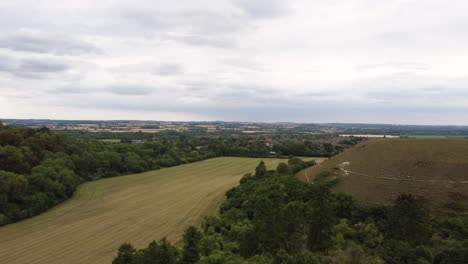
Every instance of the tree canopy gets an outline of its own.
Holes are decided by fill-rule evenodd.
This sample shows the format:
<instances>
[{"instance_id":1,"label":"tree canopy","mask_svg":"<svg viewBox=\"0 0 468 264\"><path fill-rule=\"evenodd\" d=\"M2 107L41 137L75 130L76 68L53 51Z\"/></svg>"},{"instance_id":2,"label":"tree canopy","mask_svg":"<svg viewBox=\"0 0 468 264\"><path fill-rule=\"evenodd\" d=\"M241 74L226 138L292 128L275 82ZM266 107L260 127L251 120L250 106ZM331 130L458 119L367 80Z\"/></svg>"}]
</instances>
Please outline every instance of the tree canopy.
<instances>
[{"instance_id":1,"label":"tree canopy","mask_svg":"<svg viewBox=\"0 0 468 264\"><path fill-rule=\"evenodd\" d=\"M186 229L183 239L183 246L177 250L181 256L175 263L219 264L271 264L350 263L376 264L425 263L447 263L460 264L465 263L468 255L468 218L464 216L446 216L434 219L423 201L416 197L405 194L400 195L391 206L363 206L355 202L350 195L330 192L333 181L322 178L309 185L298 180L291 171L287 172L284 165L278 166L282 171L264 171L259 163L256 175L246 175L241 181L240 185L228 191L219 216L207 217L201 225L202 229L201 233L193 226ZM303 160L289 159L289 166L303 164ZM144 252L149 249L142 249L138 252Z\"/></svg>"}]
</instances>

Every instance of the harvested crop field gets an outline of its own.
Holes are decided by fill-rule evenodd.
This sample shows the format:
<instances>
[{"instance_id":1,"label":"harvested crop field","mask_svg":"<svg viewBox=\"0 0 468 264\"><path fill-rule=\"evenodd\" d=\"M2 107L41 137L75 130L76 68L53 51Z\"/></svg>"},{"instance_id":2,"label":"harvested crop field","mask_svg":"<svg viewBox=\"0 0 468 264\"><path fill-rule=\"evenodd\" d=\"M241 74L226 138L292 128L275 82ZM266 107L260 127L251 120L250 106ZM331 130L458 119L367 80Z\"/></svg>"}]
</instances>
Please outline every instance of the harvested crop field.
<instances>
[{"instance_id":1,"label":"harvested crop field","mask_svg":"<svg viewBox=\"0 0 468 264\"><path fill-rule=\"evenodd\" d=\"M406 193L424 197L433 208L444 210L468 208L468 140L462 139L378 139L359 144L320 164L307 170L309 178L313 178L320 173L325 171L330 172L332 177L338 177L340 182L334 187L334 191L349 193L361 202L385 204L391 203L399 194Z\"/></svg>"},{"instance_id":2,"label":"harvested crop field","mask_svg":"<svg viewBox=\"0 0 468 264\"><path fill-rule=\"evenodd\" d=\"M78 263L110 263L119 245L124 242L130 242L138 248L145 247L151 240L158 240L165 236L172 242L178 241L187 225L200 223L204 216L216 213L227 190L237 185L244 173L253 172L260 159L266 162L267 168L274 169L279 162L286 161L279 159L266 159L222 157L185 165L138 174L95 181L81 185L74 198L39 216L0 228L0 263L16 264L59 263L73 264Z\"/></svg>"}]
</instances>

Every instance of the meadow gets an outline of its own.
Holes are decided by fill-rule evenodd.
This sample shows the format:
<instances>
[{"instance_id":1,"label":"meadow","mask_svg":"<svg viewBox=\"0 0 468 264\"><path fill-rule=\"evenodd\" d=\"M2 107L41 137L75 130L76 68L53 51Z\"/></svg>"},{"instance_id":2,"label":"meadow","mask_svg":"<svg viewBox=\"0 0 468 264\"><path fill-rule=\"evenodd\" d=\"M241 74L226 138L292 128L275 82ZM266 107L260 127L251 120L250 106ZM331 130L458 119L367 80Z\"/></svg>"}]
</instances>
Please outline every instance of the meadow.
<instances>
[{"instance_id":1,"label":"meadow","mask_svg":"<svg viewBox=\"0 0 468 264\"><path fill-rule=\"evenodd\" d=\"M71 264L80 263L110 263L118 246L125 241L130 241L137 247L147 246L148 242L166 237L172 242L177 242L188 225L200 223L205 216L217 213L220 205L225 198L225 192L236 185L245 173L253 172L259 161L264 160L268 169L275 169L278 163L288 161L281 159L220 157L199 162L139 174L105 179L86 183L80 186L74 197L47 212L32 218L0 228L0 259L2 263L16 264L65 263Z\"/></svg>"}]
</instances>

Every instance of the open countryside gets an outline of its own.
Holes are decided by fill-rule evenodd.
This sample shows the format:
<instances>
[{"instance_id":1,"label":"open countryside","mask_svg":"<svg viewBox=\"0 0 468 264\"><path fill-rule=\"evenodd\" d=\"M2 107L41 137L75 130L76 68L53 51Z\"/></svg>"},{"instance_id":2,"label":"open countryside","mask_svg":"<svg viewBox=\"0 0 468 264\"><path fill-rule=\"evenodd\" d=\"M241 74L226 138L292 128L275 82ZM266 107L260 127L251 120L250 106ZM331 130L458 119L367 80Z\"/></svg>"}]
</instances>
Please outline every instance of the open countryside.
<instances>
[{"instance_id":1,"label":"open countryside","mask_svg":"<svg viewBox=\"0 0 468 264\"><path fill-rule=\"evenodd\" d=\"M17 264L30 263L110 263L115 253L115 249L124 241L130 241L138 247L144 246L151 241L166 237L172 242L177 242L188 225L200 223L206 215L216 214L225 196L225 192L236 185L245 173L253 172L255 167L263 159L268 169L275 169L278 163L288 161L283 159L272 159L221 157L175 167L121 177L110 178L87 183L80 186L74 198L43 214L23 221L0 228L0 254L2 263Z\"/></svg>"},{"instance_id":2,"label":"open countryside","mask_svg":"<svg viewBox=\"0 0 468 264\"><path fill-rule=\"evenodd\" d=\"M114 1L4 0L0 2L0 214L0 264L468 264L468 50L468 0L318 1L296 0L212 0L194 1L122 0Z\"/></svg>"}]
</instances>

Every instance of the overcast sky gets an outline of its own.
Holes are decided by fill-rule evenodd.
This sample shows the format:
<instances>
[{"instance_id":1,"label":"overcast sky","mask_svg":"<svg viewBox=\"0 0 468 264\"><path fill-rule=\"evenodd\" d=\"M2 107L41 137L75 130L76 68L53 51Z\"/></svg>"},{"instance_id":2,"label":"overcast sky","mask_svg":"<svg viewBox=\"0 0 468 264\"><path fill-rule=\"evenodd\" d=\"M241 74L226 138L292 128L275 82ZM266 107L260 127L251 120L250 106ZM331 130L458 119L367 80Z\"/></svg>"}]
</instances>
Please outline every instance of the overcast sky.
<instances>
[{"instance_id":1,"label":"overcast sky","mask_svg":"<svg viewBox=\"0 0 468 264\"><path fill-rule=\"evenodd\" d=\"M147 1L65 0L21 1L0 0L0 118L103 119L188 120L331 122L352 122L418 124L468 124L468 0L196 0Z\"/></svg>"}]
</instances>

